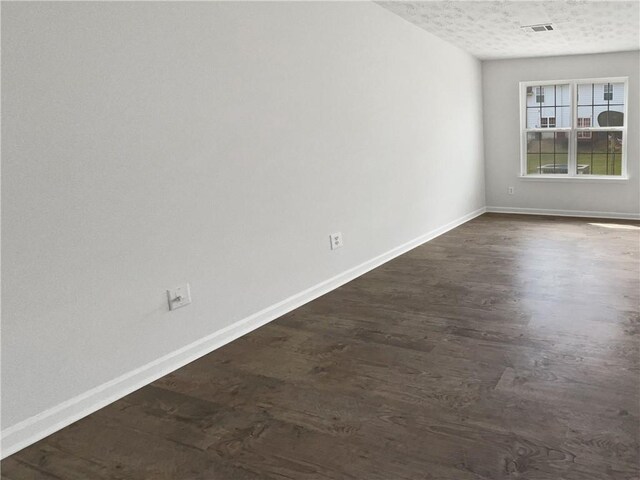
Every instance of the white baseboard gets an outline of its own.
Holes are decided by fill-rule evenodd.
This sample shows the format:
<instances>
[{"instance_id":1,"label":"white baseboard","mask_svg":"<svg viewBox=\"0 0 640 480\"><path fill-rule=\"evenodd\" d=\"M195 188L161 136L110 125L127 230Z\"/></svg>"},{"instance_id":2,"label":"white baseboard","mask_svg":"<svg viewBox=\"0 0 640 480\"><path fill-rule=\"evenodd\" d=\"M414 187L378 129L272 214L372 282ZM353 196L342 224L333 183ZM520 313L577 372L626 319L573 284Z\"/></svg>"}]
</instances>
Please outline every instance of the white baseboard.
<instances>
[{"instance_id":1,"label":"white baseboard","mask_svg":"<svg viewBox=\"0 0 640 480\"><path fill-rule=\"evenodd\" d=\"M640 214L622 213L613 212L591 211L566 210L552 209L523 208L517 207L507 207L487 206L485 211L492 213L504 213L519 214L538 215L557 216L578 217L601 218L627 220L640 220Z\"/></svg>"},{"instance_id":2,"label":"white baseboard","mask_svg":"<svg viewBox=\"0 0 640 480\"><path fill-rule=\"evenodd\" d=\"M1 459L6 457L26 447L140 388L287 313L325 294L406 252L484 213L487 210L483 207L447 224L406 243L260 311L212 334L99 386L72 398L52 408L2 430L2 440Z\"/></svg>"}]
</instances>

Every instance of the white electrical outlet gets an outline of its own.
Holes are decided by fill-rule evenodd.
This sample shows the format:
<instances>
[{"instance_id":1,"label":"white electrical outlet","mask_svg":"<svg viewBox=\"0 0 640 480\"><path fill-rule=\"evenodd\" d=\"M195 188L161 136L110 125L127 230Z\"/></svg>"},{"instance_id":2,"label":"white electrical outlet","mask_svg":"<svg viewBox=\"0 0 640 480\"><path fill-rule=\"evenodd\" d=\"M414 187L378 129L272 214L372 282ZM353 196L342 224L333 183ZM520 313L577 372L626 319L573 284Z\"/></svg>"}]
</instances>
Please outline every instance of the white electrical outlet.
<instances>
[{"instance_id":1,"label":"white electrical outlet","mask_svg":"<svg viewBox=\"0 0 640 480\"><path fill-rule=\"evenodd\" d=\"M509 188L508 186L508 194L513 195L514 193L514 187L510 186Z\"/></svg>"},{"instance_id":2,"label":"white electrical outlet","mask_svg":"<svg viewBox=\"0 0 640 480\"><path fill-rule=\"evenodd\" d=\"M343 246L343 239L342 234L341 232L337 232L330 235L330 244L331 250L334 250Z\"/></svg>"},{"instance_id":3,"label":"white electrical outlet","mask_svg":"<svg viewBox=\"0 0 640 480\"><path fill-rule=\"evenodd\" d=\"M191 304L192 300L191 301L190 287L188 283L184 284L169 290L167 290L168 304L170 310L174 310Z\"/></svg>"}]
</instances>

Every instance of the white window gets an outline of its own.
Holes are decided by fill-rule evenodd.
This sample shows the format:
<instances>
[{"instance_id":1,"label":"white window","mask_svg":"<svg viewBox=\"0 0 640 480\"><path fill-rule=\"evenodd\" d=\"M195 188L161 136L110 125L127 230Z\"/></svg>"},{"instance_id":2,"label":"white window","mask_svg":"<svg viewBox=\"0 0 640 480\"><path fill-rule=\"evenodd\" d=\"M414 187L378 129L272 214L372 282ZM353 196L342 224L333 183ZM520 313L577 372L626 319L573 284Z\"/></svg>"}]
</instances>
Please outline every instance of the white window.
<instances>
[{"instance_id":1,"label":"white window","mask_svg":"<svg viewBox=\"0 0 640 480\"><path fill-rule=\"evenodd\" d=\"M571 80L540 82L521 82L521 175L551 178L626 178L626 131L628 79L618 78Z\"/></svg>"},{"instance_id":2,"label":"white window","mask_svg":"<svg viewBox=\"0 0 640 480\"><path fill-rule=\"evenodd\" d=\"M543 117L545 118L541 118L541 128L552 128L556 127L556 121L555 117Z\"/></svg>"}]
</instances>

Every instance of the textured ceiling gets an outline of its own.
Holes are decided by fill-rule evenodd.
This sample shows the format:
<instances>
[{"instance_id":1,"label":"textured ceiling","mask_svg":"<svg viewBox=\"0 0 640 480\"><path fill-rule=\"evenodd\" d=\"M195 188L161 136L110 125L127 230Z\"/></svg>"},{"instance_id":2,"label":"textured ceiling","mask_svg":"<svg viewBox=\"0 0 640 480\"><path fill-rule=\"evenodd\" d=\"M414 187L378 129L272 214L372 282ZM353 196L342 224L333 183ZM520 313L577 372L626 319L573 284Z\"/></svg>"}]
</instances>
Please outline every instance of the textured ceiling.
<instances>
[{"instance_id":1,"label":"textured ceiling","mask_svg":"<svg viewBox=\"0 0 640 480\"><path fill-rule=\"evenodd\" d=\"M640 48L640 1L595 1L573 0L523 1L381 1L375 2L407 20L482 59L491 59L592 53L635 50ZM545 32L524 31L521 25L552 23L554 30Z\"/></svg>"}]
</instances>

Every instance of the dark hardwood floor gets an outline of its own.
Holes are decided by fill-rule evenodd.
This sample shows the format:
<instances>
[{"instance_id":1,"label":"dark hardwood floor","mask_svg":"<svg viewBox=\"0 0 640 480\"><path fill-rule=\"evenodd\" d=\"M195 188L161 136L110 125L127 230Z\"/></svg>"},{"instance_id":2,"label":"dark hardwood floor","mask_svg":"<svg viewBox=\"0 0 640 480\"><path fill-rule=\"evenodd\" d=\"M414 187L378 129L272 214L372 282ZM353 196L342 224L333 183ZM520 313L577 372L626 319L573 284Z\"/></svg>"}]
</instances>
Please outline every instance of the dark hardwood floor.
<instances>
[{"instance_id":1,"label":"dark hardwood floor","mask_svg":"<svg viewBox=\"0 0 640 480\"><path fill-rule=\"evenodd\" d=\"M639 479L640 321L639 223L617 221L486 214L400 257L309 304L163 378L2 461L2 480L45 479L142 479L247 480L270 479L452 480L483 479L574 480Z\"/></svg>"}]
</instances>

